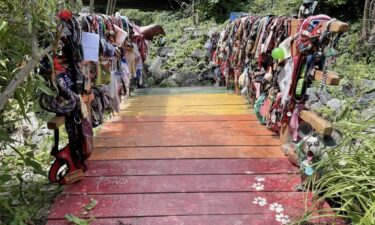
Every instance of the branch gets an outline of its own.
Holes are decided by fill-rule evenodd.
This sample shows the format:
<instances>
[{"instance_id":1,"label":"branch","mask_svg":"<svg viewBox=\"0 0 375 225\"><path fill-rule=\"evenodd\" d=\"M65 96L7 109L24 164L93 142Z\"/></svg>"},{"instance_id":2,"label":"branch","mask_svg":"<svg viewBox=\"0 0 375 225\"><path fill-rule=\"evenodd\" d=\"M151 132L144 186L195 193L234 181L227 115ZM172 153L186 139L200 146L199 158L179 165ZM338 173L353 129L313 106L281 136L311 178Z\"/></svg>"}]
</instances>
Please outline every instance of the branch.
<instances>
[{"instance_id":1,"label":"branch","mask_svg":"<svg viewBox=\"0 0 375 225\"><path fill-rule=\"evenodd\" d=\"M27 75L31 73L34 68L38 65L41 59L51 51L52 51L52 46L49 46L49 47L43 50L38 54L32 56L31 60L17 73L13 79L7 86L3 93L0 94L0 114L2 113L5 106L10 97L11 98L18 87L23 81Z\"/></svg>"}]
</instances>

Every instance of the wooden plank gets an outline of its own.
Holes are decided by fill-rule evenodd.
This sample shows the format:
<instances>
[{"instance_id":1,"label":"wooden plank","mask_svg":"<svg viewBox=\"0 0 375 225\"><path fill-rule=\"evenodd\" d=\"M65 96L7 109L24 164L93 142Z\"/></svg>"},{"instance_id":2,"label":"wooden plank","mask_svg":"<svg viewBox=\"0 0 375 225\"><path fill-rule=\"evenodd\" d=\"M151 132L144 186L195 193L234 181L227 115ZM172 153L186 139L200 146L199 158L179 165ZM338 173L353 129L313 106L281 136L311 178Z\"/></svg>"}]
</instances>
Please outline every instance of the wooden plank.
<instances>
[{"instance_id":1,"label":"wooden plank","mask_svg":"<svg viewBox=\"0 0 375 225\"><path fill-rule=\"evenodd\" d=\"M329 31L335 33L343 33L348 31L349 29L349 24L345 23L341 21L336 20L336 21L331 22L329 26Z\"/></svg>"},{"instance_id":2,"label":"wooden plank","mask_svg":"<svg viewBox=\"0 0 375 225\"><path fill-rule=\"evenodd\" d=\"M150 217L116 218L102 218L96 219L89 225L280 225L280 222L276 220L273 214L269 213L269 214L235 215L211 215L189 216L166 216ZM345 225L348 223L334 219L321 218L311 221L315 224L326 224ZM66 220L49 220L46 225L72 225Z\"/></svg>"},{"instance_id":3,"label":"wooden plank","mask_svg":"<svg viewBox=\"0 0 375 225\"><path fill-rule=\"evenodd\" d=\"M59 129L63 124L64 126L65 121L65 117L63 116L56 116L54 117L47 122L47 128L50 129L54 130Z\"/></svg>"},{"instance_id":4,"label":"wooden plank","mask_svg":"<svg viewBox=\"0 0 375 225\"><path fill-rule=\"evenodd\" d=\"M129 147L123 148L95 148L89 160L105 160L128 159L200 159L198 158L207 159L241 158L283 158L284 156L278 144L274 146L208 146L186 147L145 147L133 148Z\"/></svg>"},{"instance_id":5,"label":"wooden plank","mask_svg":"<svg viewBox=\"0 0 375 225\"><path fill-rule=\"evenodd\" d=\"M85 173L85 177L110 176L145 176L168 175L220 175L239 174L237 175L256 174L284 174L297 173L298 169L290 164L287 158L271 158L249 159L187 159L151 160L119 160L87 161L87 165L89 169Z\"/></svg>"},{"instance_id":6,"label":"wooden plank","mask_svg":"<svg viewBox=\"0 0 375 225\"><path fill-rule=\"evenodd\" d=\"M134 137L94 137L94 145L96 148L105 147L105 148L110 147L114 148L123 147L164 147L193 146L276 146L280 144L280 142L278 138L270 136L225 136L225 131L217 133L213 135L201 136L193 136L188 134L188 131L186 134L174 133L172 129L169 133L160 133L157 131L152 135L141 135Z\"/></svg>"},{"instance_id":7,"label":"wooden plank","mask_svg":"<svg viewBox=\"0 0 375 225\"><path fill-rule=\"evenodd\" d=\"M300 118L304 121L310 124L318 133L326 135L330 135L332 133L333 129L331 123L324 119L314 112L306 110L302 110L300 113Z\"/></svg>"},{"instance_id":8,"label":"wooden plank","mask_svg":"<svg viewBox=\"0 0 375 225\"><path fill-rule=\"evenodd\" d=\"M244 214L275 214L269 209L269 205L262 206L252 203L256 197L266 198L268 204L277 203L282 205L284 210L283 212L288 215L295 215L302 212L301 207L307 199L306 194L298 192L274 193L276 192L246 192L244 193L184 193L162 194L134 194L112 195L60 195L55 201L52 207L49 215L49 219L62 219L67 214L72 214L77 215L86 204L90 203L90 199L94 199L98 202L94 209L87 214L82 216L88 218L93 215L95 218L128 217L168 216L175 215L205 215Z\"/></svg>"},{"instance_id":9,"label":"wooden plank","mask_svg":"<svg viewBox=\"0 0 375 225\"><path fill-rule=\"evenodd\" d=\"M253 114L236 114L232 115L205 115L183 116L116 116L112 117L109 121L106 121L106 123L112 123L123 122L127 123L142 122L205 122L214 121L218 122L227 121L256 121L259 123L255 115Z\"/></svg>"},{"instance_id":10,"label":"wooden plank","mask_svg":"<svg viewBox=\"0 0 375 225\"><path fill-rule=\"evenodd\" d=\"M228 115L247 114L249 111L249 105L212 105L210 106L185 106L167 107L161 106L163 107L129 107L122 110L118 115L123 116L159 116L182 115L180 116L189 115Z\"/></svg>"},{"instance_id":11,"label":"wooden plank","mask_svg":"<svg viewBox=\"0 0 375 225\"><path fill-rule=\"evenodd\" d=\"M339 85L340 83L340 78L336 72L331 71L327 71L327 75L326 84L329 85ZM323 71L319 70L314 70L314 78L315 80L320 81L323 79L324 73Z\"/></svg>"},{"instance_id":12,"label":"wooden plank","mask_svg":"<svg viewBox=\"0 0 375 225\"><path fill-rule=\"evenodd\" d=\"M172 131L183 135L187 133L194 136L204 136L219 132L229 136L241 136L245 135L250 136L271 136L275 134L263 126L256 121L223 121L219 123L215 121L210 122L178 122L168 123L164 122L144 123L114 123L106 124L100 129L100 133L96 137L120 137L127 136L125 137L137 136L141 133L146 136L155 134L156 129L161 134L168 134Z\"/></svg>"},{"instance_id":13,"label":"wooden plank","mask_svg":"<svg viewBox=\"0 0 375 225\"><path fill-rule=\"evenodd\" d=\"M296 174L294 175L282 174L284 175L197 175L141 176L122 176L100 177L87 177L78 183L67 186L64 190L64 194L79 194L83 193L90 194L131 194L154 193L189 193L224 192L267 192L271 191L284 192L292 192L301 181L300 176Z\"/></svg>"}]
</instances>

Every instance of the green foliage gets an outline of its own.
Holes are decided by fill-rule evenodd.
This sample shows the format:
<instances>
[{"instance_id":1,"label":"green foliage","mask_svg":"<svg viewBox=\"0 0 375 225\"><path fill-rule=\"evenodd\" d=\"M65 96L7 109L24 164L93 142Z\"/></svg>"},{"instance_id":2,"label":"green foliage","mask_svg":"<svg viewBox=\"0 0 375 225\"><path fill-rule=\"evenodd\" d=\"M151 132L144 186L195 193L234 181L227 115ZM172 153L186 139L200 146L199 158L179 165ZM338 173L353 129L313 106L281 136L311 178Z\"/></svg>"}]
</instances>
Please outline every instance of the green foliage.
<instances>
[{"instance_id":1,"label":"green foliage","mask_svg":"<svg viewBox=\"0 0 375 225\"><path fill-rule=\"evenodd\" d=\"M89 225L94 219L92 218L88 220L82 219L71 214L66 214L68 215L65 215L66 220L72 224L75 225Z\"/></svg>"},{"instance_id":2,"label":"green foliage","mask_svg":"<svg viewBox=\"0 0 375 225\"><path fill-rule=\"evenodd\" d=\"M34 112L39 116L40 122L49 117L49 113L41 112L36 102L38 93L43 92L54 96L54 91L47 87L43 78L34 71L23 81L14 94L8 101L0 116L0 224L9 224L13 225L24 224L42 224L50 203L61 189L56 186L52 186L48 180L47 173L51 160L49 153L52 145L52 137L46 137L44 141L35 146L28 137L23 138L21 132L21 120L29 121L28 112ZM39 51L52 44L57 29L57 25L54 19L56 14L60 8L69 8L77 12L82 6L81 1L72 0L68 1L50 0L27 1L21 0L2 0L0 6L0 94L4 91L5 87L13 80L15 76L28 62L34 53L39 55ZM39 47L33 50L32 45L34 32L36 35Z\"/></svg>"}]
</instances>

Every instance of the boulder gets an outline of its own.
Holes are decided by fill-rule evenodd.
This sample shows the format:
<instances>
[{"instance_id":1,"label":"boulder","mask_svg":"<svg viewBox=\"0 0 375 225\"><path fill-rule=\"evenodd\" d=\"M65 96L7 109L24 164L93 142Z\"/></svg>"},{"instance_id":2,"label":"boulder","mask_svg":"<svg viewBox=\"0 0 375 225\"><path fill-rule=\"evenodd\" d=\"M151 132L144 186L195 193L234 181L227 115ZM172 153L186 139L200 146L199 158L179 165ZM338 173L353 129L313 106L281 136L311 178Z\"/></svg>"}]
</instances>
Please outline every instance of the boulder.
<instances>
[{"instance_id":1,"label":"boulder","mask_svg":"<svg viewBox=\"0 0 375 225\"><path fill-rule=\"evenodd\" d=\"M375 119L375 106L369 108L367 108L361 112L362 117L364 121L366 121L372 118L374 121Z\"/></svg>"},{"instance_id":2,"label":"boulder","mask_svg":"<svg viewBox=\"0 0 375 225\"><path fill-rule=\"evenodd\" d=\"M375 97L375 92L370 92L372 93L367 93L362 96L357 102L360 106L365 106L367 105L373 101L374 101Z\"/></svg>"},{"instance_id":3,"label":"boulder","mask_svg":"<svg viewBox=\"0 0 375 225\"><path fill-rule=\"evenodd\" d=\"M178 42L181 44L185 44L190 38L189 36L185 35L181 37Z\"/></svg>"},{"instance_id":4,"label":"boulder","mask_svg":"<svg viewBox=\"0 0 375 225\"><path fill-rule=\"evenodd\" d=\"M169 74L167 70L163 69L159 69L161 70L154 71L152 74L153 79L154 78L156 83L160 83L161 82L167 78L168 78Z\"/></svg>"},{"instance_id":5,"label":"boulder","mask_svg":"<svg viewBox=\"0 0 375 225\"><path fill-rule=\"evenodd\" d=\"M160 58L159 56L155 58L151 63L148 69L152 74L160 70L161 70L162 67L165 62L165 59L161 57Z\"/></svg>"},{"instance_id":6,"label":"boulder","mask_svg":"<svg viewBox=\"0 0 375 225\"><path fill-rule=\"evenodd\" d=\"M172 78L176 80L177 83L183 86L192 86L193 84L198 82L198 78L197 74L196 74L192 72L180 72L182 73L177 73L172 76Z\"/></svg>"},{"instance_id":7,"label":"boulder","mask_svg":"<svg viewBox=\"0 0 375 225\"><path fill-rule=\"evenodd\" d=\"M205 51L202 50L197 48L198 49L196 49L192 52L191 57L197 59L204 59L206 55Z\"/></svg>"},{"instance_id":8,"label":"boulder","mask_svg":"<svg viewBox=\"0 0 375 225\"><path fill-rule=\"evenodd\" d=\"M320 102L316 102L314 103L310 106L311 110L316 111L323 107L324 105Z\"/></svg>"},{"instance_id":9,"label":"boulder","mask_svg":"<svg viewBox=\"0 0 375 225\"><path fill-rule=\"evenodd\" d=\"M161 82L160 85L162 87L178 87L178 86L175 80L171 77L170 77L166 79Z\"/></svg>"},{"instance_id":10,"label":"boulder","mask_svg":"<svg viewBox=\"0 0 375 225\"><path fill-rule=\"evenodd\" d=\"M147 84L151 86L156 84L156 82L154 78L153 77L149 77L147 80Z\"/></svg>"},{"instance_id":11,"label":"boulder","mask_svg":"<svg viewBox=\"0 0 375 225\"><path fill-rule=\"evenodd\" d=\"M355 95L355 90L354 86L350 83L345 83L347 84L343 84L341 87L341 90L344 95L348 97L354 97Z\"/></svg>"},{"instance_id":12,"label":"boulder","mask_svg":"<svg viewBox=\"0 0 375 225\"><path fill-rule=\"evenodd\" d=\"M339 111L342 107L344 102L343 101L336 98L334 98L332 99L327 102L327 106L332 110L336 112Z\"/></svg>"},{"instance_id":13,"label":"boulder","mask_svg":"<svg viewBox=\"0 0 375 225\"><path fill-rule=\"evenodd\" d=\"M375 91L375 80L371 80L365 79L363 81L363 85L365 88L363 89L370 92Z\"/></svg>"},{"instance_id":14,"label":"boulder","mask_svg":"<svg viewBox=\"0 0 375 225\"><path fill-rule=\"evenodd\" d=\"M332 98L330 94L326 91L323 91L318 97L320 102L324 104L328 104L326 103L332 99Z\"/></svg>"},{"instance_id":15,"label":"boulder","mask_svg":"<svg viewBox=\"0 0 375 225\"><path fill-rule=\"evenodd\" d=\"M157 51L158 56L162 57L166 57L169 54L173 53L174 51L173 47L167 46L163 46L165 47L160 47Z\"/></svg>"},{"instance_id":16,"label":"boulder","mask_svg":"<svg viewBox=\"0 0 375 225\"><path fill-rule=\"evenodd\" d=\"M197 65L196 64L196 63L193 59L189 57L190 58L187 58L185 59L183 64L188 67L191 66Z\"/></svg>"}]
</instances>

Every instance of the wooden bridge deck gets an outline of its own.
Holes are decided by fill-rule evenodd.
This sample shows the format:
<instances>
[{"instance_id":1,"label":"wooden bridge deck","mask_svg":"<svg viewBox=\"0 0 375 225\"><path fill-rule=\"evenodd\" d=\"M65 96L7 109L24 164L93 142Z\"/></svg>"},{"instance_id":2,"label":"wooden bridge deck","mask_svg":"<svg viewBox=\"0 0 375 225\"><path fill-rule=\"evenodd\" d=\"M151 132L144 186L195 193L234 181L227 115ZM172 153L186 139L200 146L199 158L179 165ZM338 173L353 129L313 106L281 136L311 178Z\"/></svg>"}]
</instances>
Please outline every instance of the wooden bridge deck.
<instances>
[{"instance_id":1,"label":"wooden bridge deck","mask_svg":"<svg viewBox=\"0 0 375 225\"><path fill-rule=\"evenodd\" d=\"M296 168L291 165L281 152L278 138L257 122L255 116L250 113L249 107L243 98L232 94L222 89L206 88L186 88L182 89L153 89L144 91L129 100L118 115L106 122L95 138L95 150L88 164L89 169L84 180L66 187L64 191L56 200L50 211L48 225L68 224L64 218L65 214L73 214L82 218L96 217L92 224L141 225L267 225L280 224L300 214L305 208L306 194L294 191L294 187L301 182ZM98 202L94 209L86 213L84 208L93 199Z\"/></svg>"}]
</instances>

